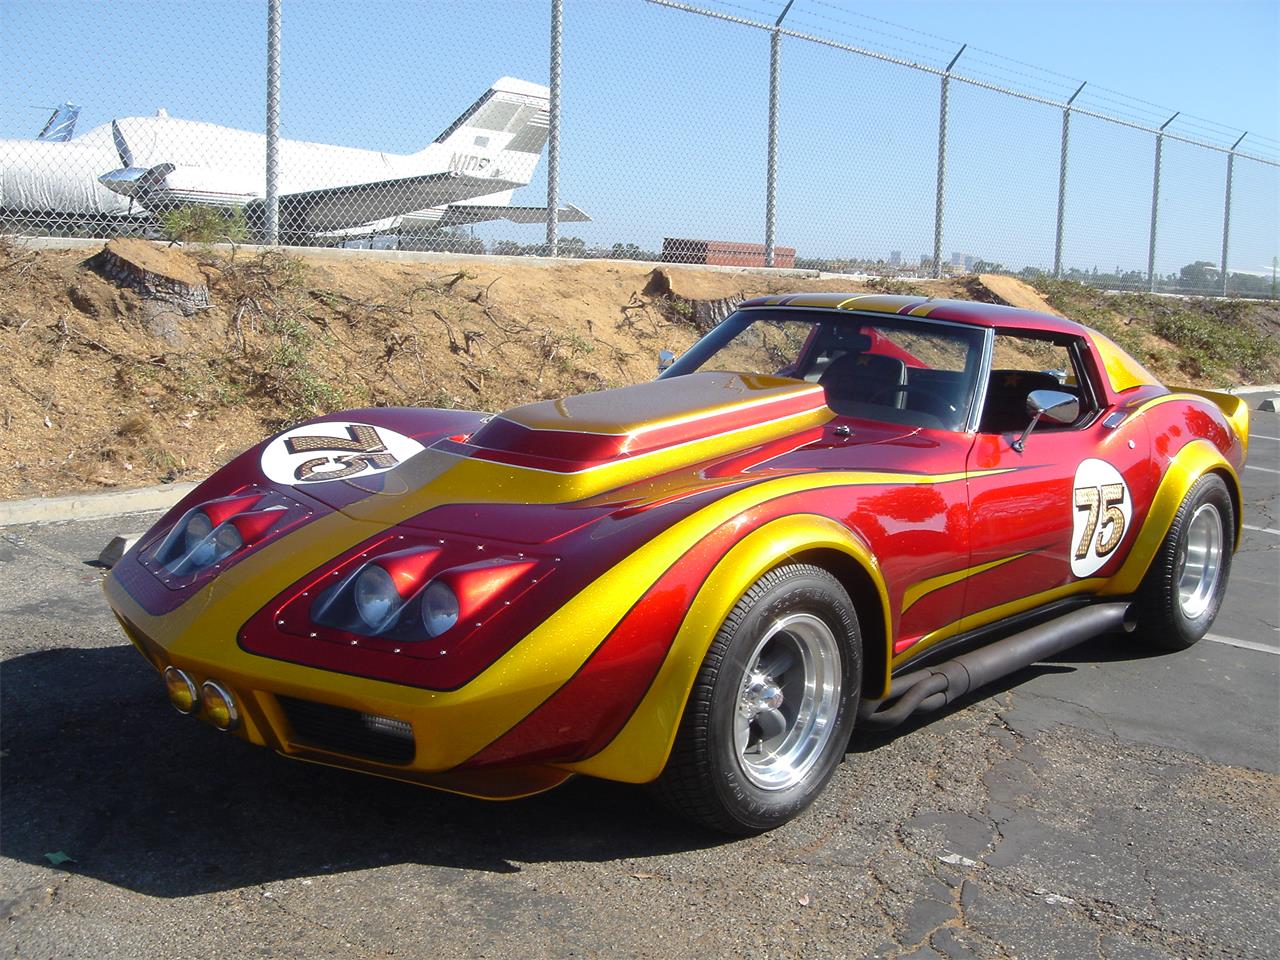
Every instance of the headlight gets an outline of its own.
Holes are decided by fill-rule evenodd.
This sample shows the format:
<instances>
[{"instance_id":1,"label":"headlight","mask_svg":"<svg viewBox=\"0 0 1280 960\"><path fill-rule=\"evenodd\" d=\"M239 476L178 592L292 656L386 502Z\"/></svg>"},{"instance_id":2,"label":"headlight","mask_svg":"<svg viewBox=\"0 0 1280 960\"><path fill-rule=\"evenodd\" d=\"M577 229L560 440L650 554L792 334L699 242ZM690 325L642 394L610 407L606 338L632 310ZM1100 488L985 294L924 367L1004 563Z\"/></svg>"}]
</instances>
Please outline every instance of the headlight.
<instances>
[{"instance_id":1,"label":"headlight","mask_svg":"<svg viewBox=\"0 0 1280 960\"><path fill-rule=\"evenodd\" d=\"M179 567L184 569L201 568L212 564L216 559L216 547L209 535L213 530L212 520L202 512L197 511L188 519L183 532L183 554L180 558Z\"/></svg>"},{"instance_id":2,"label":"headlight","mask_svg":"<svg viewBox=\"0 0 1280 960\"><path fill-rule=\"evenodd\" d=\"M239 549L245 543L237 527L231 522L226 522L217 529L213 538L216 550L216 559L220 560Z\"/></svg>"},{"instance_id":3,"label":"headlight","mask_svg":"<svg viewBox=\"0 0 1280 960\"><path fill-rule=\"evenodd\" d=\"M449 586L437 578L431 582L423 591L421 604L422 610L422 620L428 634L433 638L439 636L454 626L458 620L459 608L457 596Z\"/></svg>"},{"instance_id":4,"label":"headlight","mask_svg":"<svg viewBox=\"0 0 1280 960\"><path fill-rule=\"evenodd\" d=\"M200 511L196 511L189 517L184 530L183 537L185 552L190 554L213 530L213 523L206 514Z\"/></svg>"},{"instance_id":5,"label":"headlight","mask_svg":"<svg viewBox=\"0 0 1280 960\"><path fill-rule=\"evenodd\" d=\"M202 512L196 511L188 520L182 534L184 550L184 555L177 558L178 562L171 569L173 573L183 574L202 569L222 560L243 546L243 538L233 522L228 521L213 527L210 518Z\"/></svg>"},{"instance_id":6,"label":"headlight","mask_svg":"<svg viewBox=\"0 0 1280 960\"><path fill-rule=\"evenodd\" d=\"M363 622L375 633L380 632L394 616L401 604L401 598L389 573L378 564L372 563L363 569L357 577L354 584L354 599L357 612Z\"/></svg>"}]
</instances>

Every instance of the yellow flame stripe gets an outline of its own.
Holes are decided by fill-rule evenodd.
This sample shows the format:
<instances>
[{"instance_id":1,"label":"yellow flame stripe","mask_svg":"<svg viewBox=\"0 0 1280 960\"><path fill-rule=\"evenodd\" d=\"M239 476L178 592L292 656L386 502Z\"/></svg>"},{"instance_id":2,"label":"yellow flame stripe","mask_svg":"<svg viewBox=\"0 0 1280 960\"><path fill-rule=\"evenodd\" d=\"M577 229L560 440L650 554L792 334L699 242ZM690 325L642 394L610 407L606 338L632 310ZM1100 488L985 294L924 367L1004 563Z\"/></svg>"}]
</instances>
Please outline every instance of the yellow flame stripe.
<instances>
[{"instance_id":1,"label":"yellow flame stripe","mask_svg":"<svg viewBox=\"0 0 1280 960\"><path fill-rule=\"evenodd\" d=\"M986 571L1029 555L1030 551L1024 552L930 578L912 585L904 592L901 611L904 613L919 600L930 593Z\"/></svg>"},{"instance_id":2,"label":"yellow flame stripe","mask_svg":"<svg viewBox=\"0 0 1280 960\"><path fill-rule=\"evenodd\" d=\"M1007 602L966 616L926 635L909 649L893 658L893 667L896 668L914 659L933 645L966 632L977 629L1048 603L1071 596L1096 590L1107 581L1103 578L1090 578L1066 584Z\"/></svg>"},{"instance_id":3,"label":"yellow flame stripe","mask_svg":"<svg viewBox=\"0 0 1280 960\"><path fill-rule=\"evenodd\" d=\"M652 382L556 400L539 401L506 411L499 418L531 429L583 433L604 436L624 436L649 433L681 424L707 420L731 413L765 407L810 394L819 407L826 402L820 385L782 377L736 373L700 373L665 381L662 391L655 391ZM711 392L724 397L718 402L707 402Z\"/></svg>"},{"instance_id":4,"label":"yellow flame stripe","mask_svg":"<svg viewBox=\"0 0 1280 960\"><path fill-rule=\"evenodd\" d=\"M1102 592L1108 595L1125 595L1137 590L1170 528L1178 510L1191 486L1201 477L1210 472L1217 472L1225 476L1233 491L1236 503L1240 503L1241 489L1238 473L1209 440L1199 438L1186 443L1173 458L1160 482L1140 531L1121 569L1107 581ZM1240 545L1243 518L1238 514L1235 520L1235 546Z\"/></svg>"},{"instance_id":5,"label":"yellow flame stripe","mask_svg":"<svg viewBox=\"0 0 1280 960\"><path fill-rule=\"evenodd\" d=\"M154 618L141 609L111 577L105 586L114 607L164 648L170 659L201 677L215 676L241 690L269 690L407 720L420 730L447 727L448 736L420 736L415 769L440 771L458 764L511 728L577 671L590 653L672 562L718 526L761 502L792 493L845 485L929 484L965 481L965 472L933 475L874 472L844 472L783 477L737 491L672 526L597 578L469 684L455 691L436 692L253 656L238 648L235 631L269 598L309 573L320 559L338 554L392 524L443 503L474 502L481 493L493 500L510 500L513 490L495 490L485 465L429 451L404 465L426 486L403 496L376 498L364 503L360 523L338 514L324 516L245 558L172 613ZM502 472L514 487L531 480L533 493L548 494L538 477L518 469ZM246 718L245 735L256 742L271 744L268 733ZM269 711L269 696L259 700L259 711ZM713 631L703 636L703 653Z\"/></svg>"},{"instance_id":6,"label":"yellow flame stripe","mask_svg":"<svg viewBox=\"0 0 1280 960\"><path fill-rule=\"evenodd\" d=\"M746 590L768 571L788 556L815 549L833 549L855 558L871 576L877 588L885 623L889 622L888 598L876 560L869 550L844 526L826 517L798 514L777 519L757 529L734 546L701 587L659 671L642 702L619 734L598 754L585 761L564 766L567 770L627 782L644 783L657 777L665 766L689 695L713 637ZM888 691L888 659L882 686ZM864 644L874 640L864 635Z\"/></svg>"},{"instance_id":7,"label":"yellow flame stripe","mask_svg":"<svg viewBox=\"0 0 1280 960\"><path fill-rule=\"evenodd\" d=\"M1160 381L1146 368L1111 340L1099 332L1090 328L1086 328L1103 363L1104 369L1113 390L1117 394L1138 386L1148 385L1161 386Z\"/></svg>"}]
</instances>

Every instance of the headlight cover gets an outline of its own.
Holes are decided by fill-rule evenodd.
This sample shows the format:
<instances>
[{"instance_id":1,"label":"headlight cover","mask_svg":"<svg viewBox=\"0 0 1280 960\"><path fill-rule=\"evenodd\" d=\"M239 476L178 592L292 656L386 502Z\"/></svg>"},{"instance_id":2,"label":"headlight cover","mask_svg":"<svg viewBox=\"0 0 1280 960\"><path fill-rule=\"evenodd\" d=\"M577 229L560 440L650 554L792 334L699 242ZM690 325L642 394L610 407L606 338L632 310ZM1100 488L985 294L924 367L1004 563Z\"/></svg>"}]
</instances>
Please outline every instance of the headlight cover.
<instances>
[{"instance_id":1,"label":"headlight cover","mask_svg":"<svg viewBox=\"0 0 1280 960\"><path fill-rule=\"evenodd\" d=\"M313 512L284 494L251 486L237 493L199 503L187 511L157 539L148 539L139 545L138 562L171 590L185 589L235 562L253 548L311 517Z\"/></svg>"},{"instance_id":2,"label":"headlight cover","mask_svg":"<svg viewBox=\"0 0 1280 960\"><path fill-rule=\"evenodd\" d=\"M459 616L459 608L458 597L450 587L440 579L432 580L423 592L421 610L423 624L429 636L433 638L440 636L456 624Z\"/></svg>"},{"instance_id":3,"label":"headlight cover","mask_svg":"<svg viewBox=\"0 0 1280 960\"><path fill-rule=\"evenodd\" d=\"M380 633L390 622L399 611L402 601L391 575L385 568L376 564L369 564L362 569L355 579L353 591L356 611L365 625L374 634Z\"/></svg>"}]
</instances>

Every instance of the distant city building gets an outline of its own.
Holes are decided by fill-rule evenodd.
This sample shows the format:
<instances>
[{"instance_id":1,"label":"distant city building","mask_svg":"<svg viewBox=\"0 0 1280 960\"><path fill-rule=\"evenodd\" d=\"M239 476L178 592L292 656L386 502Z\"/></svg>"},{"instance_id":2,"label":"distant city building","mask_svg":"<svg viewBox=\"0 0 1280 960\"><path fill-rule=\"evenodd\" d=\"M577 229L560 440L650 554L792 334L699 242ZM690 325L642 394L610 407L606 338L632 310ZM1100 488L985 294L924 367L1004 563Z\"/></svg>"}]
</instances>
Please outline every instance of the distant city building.
<instances>
[{"instance_id":1,"label":"distant city building","mask_svg":"<svg viewBox=\"0 0 1280 960\"><path fill-rule=\"evenodd\" d=\"M973 272L973 268L977 258L972 255L964 255L964 268L966 273Z\"/></svg>"},{"instance_id":2,"label":"distant city building","mask_svg":"<svg viewBox=\"0 0 1280 960\"><path fill-rule=\"evenodd\" d=\"M901 265L902 259L901 251L896 250L890 252L889 259L889 264L892 266L897 267Z\"/></svg>"}]
</instances>

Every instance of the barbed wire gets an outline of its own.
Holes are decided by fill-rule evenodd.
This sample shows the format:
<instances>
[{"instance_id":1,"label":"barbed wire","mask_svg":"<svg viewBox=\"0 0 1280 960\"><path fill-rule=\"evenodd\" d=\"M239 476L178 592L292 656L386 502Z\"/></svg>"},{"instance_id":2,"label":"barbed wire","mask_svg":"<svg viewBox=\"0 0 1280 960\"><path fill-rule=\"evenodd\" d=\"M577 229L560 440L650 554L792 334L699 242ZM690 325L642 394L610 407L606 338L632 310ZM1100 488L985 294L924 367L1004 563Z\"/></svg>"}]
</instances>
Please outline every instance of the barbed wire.
<instances>
[{"instance_id":1,"label":"barbed wire","mask_svg":"<svg viewBox=\"0 0 1280 960\"><path fill-rule=\"evenodd\" d=\"M1082 103L1101 103L1119 119L1156 127L1177 112L1179 129L1194 130L1217 146L1229 147L1245 130L1192 114L1113 88L969 43L957 73L1004 86L1014 86L1049 100L1063 101L1082 83L1087 83ZM855 41L855 45L876 48L910 62L937 67L929 61L947 62L964 43L959 40L844 7L825 0L798 0L788 14L787 23L815 27L812 17L822 22L815 32ZM1263 153L1267 161L1280 161L1280 141L1258 134L1249 134L1255 153ZM726 0L709 0L703 5L710 9L725 8L774 20L777 14ZM879 25L873 28L856 22L850 17ZM937 42L910 39L914 36Z\"/></svg>"}]
</instances>

